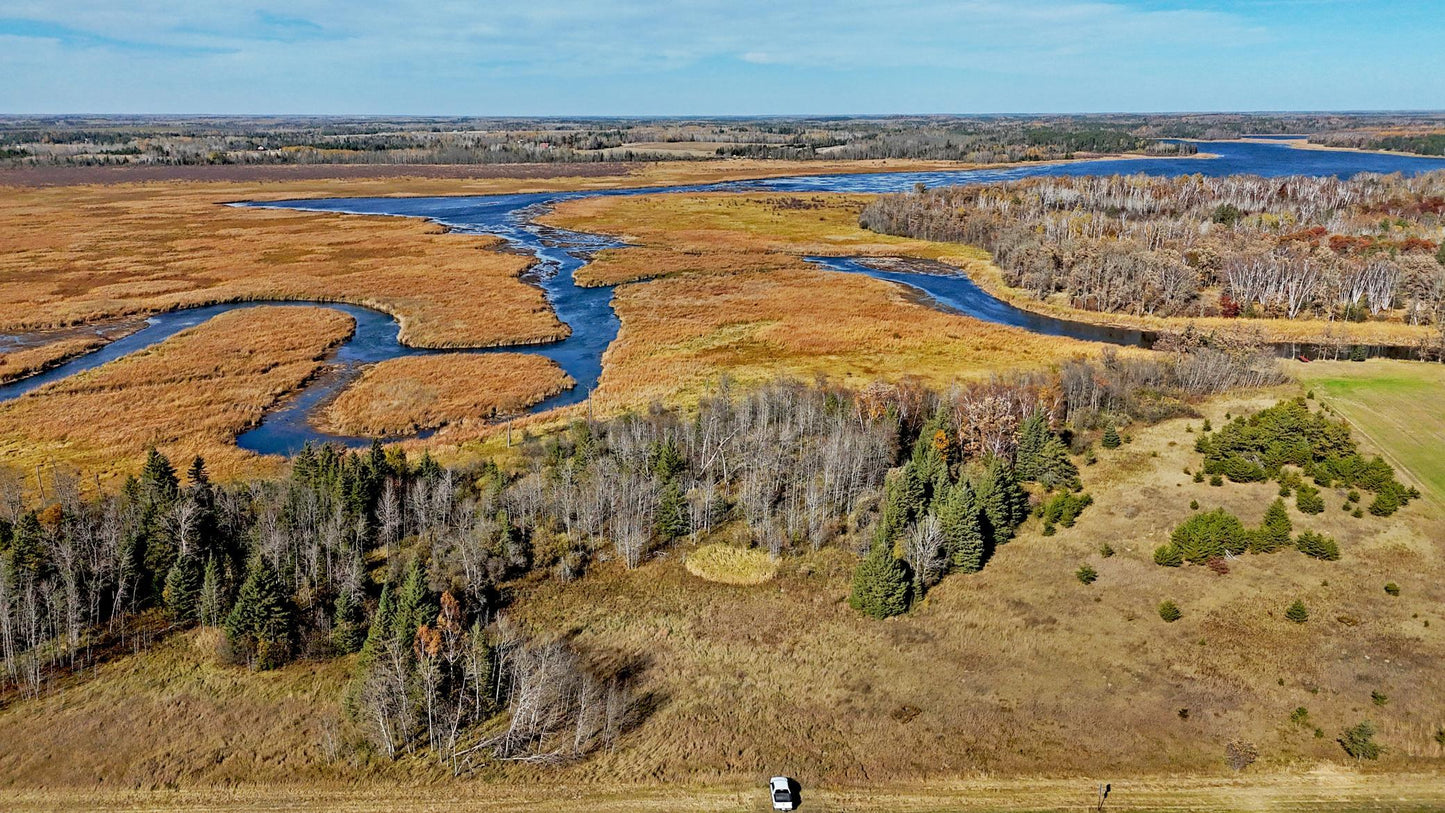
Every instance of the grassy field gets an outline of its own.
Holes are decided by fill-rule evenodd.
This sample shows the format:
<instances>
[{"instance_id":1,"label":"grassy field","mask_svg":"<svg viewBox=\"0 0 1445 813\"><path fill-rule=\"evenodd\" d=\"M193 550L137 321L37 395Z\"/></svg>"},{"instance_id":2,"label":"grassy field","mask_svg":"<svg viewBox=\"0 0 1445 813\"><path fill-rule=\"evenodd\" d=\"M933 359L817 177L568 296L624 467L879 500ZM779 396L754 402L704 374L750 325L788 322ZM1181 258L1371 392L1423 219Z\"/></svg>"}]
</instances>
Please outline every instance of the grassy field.
<instances>
[{"instance_id":1,"label":"grassy field","mask_svg":"<svg viewBox=\"0 0 1445 813\"><path fill-rule=\"evenodd\" d=\"M354 324L348 315L329 309L279 305L230 312L181 333L149 349L42 387L0 407L0 459L27 473L42 465L79 468L83 474L103 479L136 471L150 445L158 447L179 464L202 454L215 477L230 477L275 470L277 462L237 449L234 435L257 422L266 410L321 369L327 352L350 335Z\"/></svg>"},{"instance_id":2,"label":"grassy field","mask_svg":"<svg viewBox=\"0 0 1445 813\"><path fill-rule=\"evenodd\" d=\"M576 384L555 362L537 355L510 353L478 355L452 354L406 357L384 361L368 369L327 408L325 416L327 428L347 434L383 437L448 426L461 430L483 428L493 418L514 414Z\"/></svg>"},{"instance_id":3,"label":"grassy field","mask_svg":"<svg viewBox=\"0 0 1445 813\"><path fill-rule=\"evenodd\" d=\"M1293 363L1292 372L1315 391L1319 397L1346 417L1356 429L1385 451L1389 460L1407 473L1409 479L1432 499L1436 510L1445 509L1445 436L1445 365L1383 360L1373 360L1365 363L1337 362Z\"/></svg>"}]
</instances>

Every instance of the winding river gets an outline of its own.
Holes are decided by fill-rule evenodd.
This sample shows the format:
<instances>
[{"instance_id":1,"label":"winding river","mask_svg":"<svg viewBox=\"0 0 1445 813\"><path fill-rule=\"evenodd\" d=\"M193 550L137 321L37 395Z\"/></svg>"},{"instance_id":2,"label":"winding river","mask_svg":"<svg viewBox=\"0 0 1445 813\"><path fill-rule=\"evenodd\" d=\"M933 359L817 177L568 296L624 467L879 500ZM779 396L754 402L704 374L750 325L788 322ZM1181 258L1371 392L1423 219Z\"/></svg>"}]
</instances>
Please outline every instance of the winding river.
<instances>
[{"instance_id":1,"label":"winding river","mask_svg":"<svg viewBox=\"0 0 1445 813\"><path fill-rule=\"evenodd\" d=\"M929 186L976 184L1033 177L1139 173L1162 176L1252 174L1273 177L1300 175L1349 177L1364 172L1415 174L1445 168L1445 159L1357 152L1300 149L1273 143L1211 142L1200 146L1216 157L1113 159L955 171L803 176L681 187L441 198L358 198L288 201L250 205L313 211L427 218L458 232L498 235L513 249L537 258L527 277L543 288L559 319L572 327L569 338L543 345L470 350L427 350L399 343L399 324L387 313L352 305L287 301L222 304L169 312L151 317L142 329L38 375L0 386L0 401L11 400L37 388L148 347L226 311L263 305L323 306L342 311L356 319L355 334L334 352L332 369L271 411L260 425L237 436L238 446L261 453L292 454L308 441L361 445L371 439L327 434L310 424L313 412L356 378L365 365L392 358L441 352L531 352L555 360L578 385L533 407L536 412L585 400L600 377L603 354L621 326L611 306L611 287L585 288L573 284L572 275L596 250L624 245L612 238L543 227L531 221L538 213L562 201L586 197L696 191L741 191L882 193L909 190L919 183ZM992 297L963 276L871 267L849 258L808 258L823 268L846 273L859 273L909 287L940 309L1040 333L1118 344L1147 345L1153 338L1145 332L1067 321L1022 310Z\"/></svg>"}]
</instances>

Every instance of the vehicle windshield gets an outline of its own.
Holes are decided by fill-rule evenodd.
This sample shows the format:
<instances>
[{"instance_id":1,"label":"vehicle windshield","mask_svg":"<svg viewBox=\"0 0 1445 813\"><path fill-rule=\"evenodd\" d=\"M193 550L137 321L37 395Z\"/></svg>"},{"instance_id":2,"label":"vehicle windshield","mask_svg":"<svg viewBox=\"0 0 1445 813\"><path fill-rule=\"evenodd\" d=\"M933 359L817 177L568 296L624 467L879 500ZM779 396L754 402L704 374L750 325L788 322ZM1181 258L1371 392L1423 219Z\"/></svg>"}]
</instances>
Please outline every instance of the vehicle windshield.
<instances>
[{"instance_id":1,"label":"vehicle windshield","mask_svg":"<svg viewBox=\"0 0 1445 813\"><path fill-rule=\"evenodd\" d=\"M777 789L774 793L774 797L775 801L786 801L789 797L789 792L785 789Z\"/></svg>"}]
</instances>

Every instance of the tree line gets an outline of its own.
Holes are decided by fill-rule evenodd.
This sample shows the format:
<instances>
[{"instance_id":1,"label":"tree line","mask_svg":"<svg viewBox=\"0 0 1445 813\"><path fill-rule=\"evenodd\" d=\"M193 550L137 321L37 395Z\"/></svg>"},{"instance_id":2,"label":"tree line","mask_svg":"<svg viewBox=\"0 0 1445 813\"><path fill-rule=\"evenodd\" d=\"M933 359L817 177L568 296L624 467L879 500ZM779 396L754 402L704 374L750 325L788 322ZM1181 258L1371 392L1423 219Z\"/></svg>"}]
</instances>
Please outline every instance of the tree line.
<instances>
[{"instance_id":1,"label":"tree line","mask_svg":"<svg viewBox=\"0 0 1445 813\"><path fill-rule=\"evenodd\" d=\"M1159 178L1140 176L1050 178L880 196L861 212L860 225L878 232L979 245L992 253L1008 284L1041 299L1062 295L1073 306L1089 310L1153 315L1303 317L1360 321L1380 317L1438 326L1445 317L1445 243L1438 237L1445 222L1445 171L1411 177L1362 175L1350 180L1299 177L1270 179L1248 176Z\"/></svg>"}]
</instances>

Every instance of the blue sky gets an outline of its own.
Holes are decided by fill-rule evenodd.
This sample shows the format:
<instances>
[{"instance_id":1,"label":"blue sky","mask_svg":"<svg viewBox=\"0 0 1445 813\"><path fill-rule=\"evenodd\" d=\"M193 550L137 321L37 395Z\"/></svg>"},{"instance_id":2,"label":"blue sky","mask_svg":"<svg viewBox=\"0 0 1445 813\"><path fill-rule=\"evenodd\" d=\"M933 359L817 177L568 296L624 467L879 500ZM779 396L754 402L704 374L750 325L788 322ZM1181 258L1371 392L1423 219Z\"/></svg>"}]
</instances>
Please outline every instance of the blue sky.
<instances>
[{"instance_id":1,"label":"blue sky","mask_svg":"<svg viewBox=\"0 0 1445 813\"><path fill-rule=\"evenodd\" d=\"M1168 3L1164 0L827 0L388 0L249 2L245 0L0 0L0 112L264 113L574 115L1413 109L1445 109L1445 3L1440 0L1225 0Z\"/></svg>"}]
</instances>

